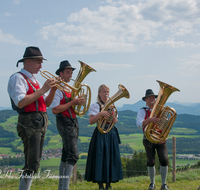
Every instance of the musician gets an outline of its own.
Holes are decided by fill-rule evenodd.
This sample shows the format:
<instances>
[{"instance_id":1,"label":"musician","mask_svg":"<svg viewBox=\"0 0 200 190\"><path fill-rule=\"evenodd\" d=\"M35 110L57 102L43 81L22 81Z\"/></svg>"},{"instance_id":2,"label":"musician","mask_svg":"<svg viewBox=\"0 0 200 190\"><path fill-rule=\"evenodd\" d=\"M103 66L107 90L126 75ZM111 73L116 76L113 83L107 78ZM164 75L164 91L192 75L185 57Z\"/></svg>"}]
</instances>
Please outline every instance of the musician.
<instances>
[{"instance_id":1,"label":"musician","mask_svg":"<svg viewBox=\"0 0 200 190\"><path fill-rule=\"evenodd\" d=\"M90 143L87 161L85 175L85 180L94 182L99 184L99 189L104 189L103 183L107 183L105 189L112 189L111 184L123 179L121 161L119 149L120 139L117 128L115 126L107 133L101 134L96 126L92 136ZM109 87L103 84L99 86L98 93L97 102L92 104L89 109L89 124L91 125L97 123L101 116L108 118L110 115L108 111L100 111L108 99L109 93ZM117 123L118 119L114 118L112 122Z\"/></svg>"},{"instance_id":2,"label":"musician","mask_svg":"<svg viewBox=\"0 0 200 190\"><path fill-rule=\"evenodd\" d=\"M160 164L160 171L162 183L161 188L161 190L169 190L167 184L166 186L166 181L168 170L168 152L167 147L166 140L157 144L152 143L146 139L145 135L144 134L143 143L144 147L145 147L147 159L147 166L150 179L151 183L149 186L149 189L155 189L155 175L156 171L155 166L155 151L156 149L159 158ZM136 125L137 123L138 128L140 128L144 130L147 125L152 122L156 125L159 121L159 118L155 117L149 118L150 115L154 105L157 95L155 95L151 89L147 89L144 97L142 97L142 100L146 102L146 107L144 107L138 111Z\"/></svg>"},{"instance_id":3,"label":"musician","mask_svg":"<svg viewBox=\"0 0 200 190\"><path fill-rule=\"evenodd\" d=\"M27 47L24 54L23 58L17 62L17 68L19 63L19 62L23 62L23 69L19 72L13 74L10 78L8 82L8 87L7 89L11 100L12 108L19 113L18 117L17 130L19 136L23 142L25 159L25 164L22 170L19 186L19 190L26 190L30 189L33 175L38 171L40 159L41 159L44 139L48 124L48 119L46 110L46 106L49 107L54 97L56 89L54 79L51 78L46 81L43 86L37 81L35 76L42 67L42 63L44 59L40 50L38 47ZM45 93L51 88L49 95Z\"/></svg>"},{"instance_id":4,"label":"musician","mask_svg":"<svg viewBox=\"0 0 200 190\"><path fill-rule=\"evenodd\" d=\"M64 88L63 90L57 89L55 96L55 97L51 106L53 114L57 115L56 116L57 128L62 139L63 144L61 160L59 168L59 185L58 190L67 190L69 189L69 185L70 179L74 165L75 165L79 158L77 143L79 132L79 126L77 120L76 115L72 107L74 105L81 105L85 103L85 99L83 98L75 98L71 101L71 94L70 89L66 87L67 88L69 92L64 91ZM60 63L60 65L59 69L55 72L65 83L69 82L74 70L75 70L67 60L65 60Z\"/></svg>"}]
</instances>

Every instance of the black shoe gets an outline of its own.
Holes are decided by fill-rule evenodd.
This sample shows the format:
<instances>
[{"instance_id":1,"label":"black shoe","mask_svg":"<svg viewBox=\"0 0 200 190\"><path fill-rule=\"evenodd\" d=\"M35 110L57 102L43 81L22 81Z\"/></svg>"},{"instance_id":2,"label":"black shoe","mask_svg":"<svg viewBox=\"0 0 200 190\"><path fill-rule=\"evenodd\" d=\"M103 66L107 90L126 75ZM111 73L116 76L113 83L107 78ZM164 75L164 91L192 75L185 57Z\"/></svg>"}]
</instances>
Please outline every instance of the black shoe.
<instances>
[{"instance_id":1,"label":"black shoe","mask_svg":"<svg viewBox=\"0 0 200 190\"><path fill-rule=\"evenodd\" d=\"M162 185L160 190L169 190L168 186L165 184Z\"/></svg>"},{"instance_id":2,"label":"black shoe","mask_svg":"<svg viewBox=\"0 0 200 190\"><path fill-rule=\"evenodd\" d=\"M147 190L150 190L155 189L155 185L156 184L152 183L149 185L149 189Z\"/></svg>"},{"instance_id":3,"label":"black shoe","mask_svg":"<svg viewBox=\"0 0 200 190\"><path fill-rule=\"evenodd\" d=\"M108 190L112 190L112 189L111 185L110 187L107 187L104 189Z\"/></svg>"}]
</instances>

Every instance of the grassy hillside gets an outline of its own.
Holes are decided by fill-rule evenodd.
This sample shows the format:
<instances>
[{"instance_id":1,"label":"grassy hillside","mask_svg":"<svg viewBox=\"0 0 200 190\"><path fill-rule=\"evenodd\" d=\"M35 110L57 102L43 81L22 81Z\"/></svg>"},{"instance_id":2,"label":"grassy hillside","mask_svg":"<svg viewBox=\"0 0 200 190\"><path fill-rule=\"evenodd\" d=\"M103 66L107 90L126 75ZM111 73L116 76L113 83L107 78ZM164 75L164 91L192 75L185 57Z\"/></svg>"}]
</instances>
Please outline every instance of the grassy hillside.
<instances>
[{"instance_id":1,"label":"grassy hillside","mask_svg":"<svg viewBox=\"0 0 200 190\"><path fill-rule=\"evenodd\" d=\"M170 173L168 174L167 181L170 190L196 190L200 185L200 170L198 169L193 169L195 170L191 170L184 172L180 172L176 173L176 182L172 182L172 174ZM113 184L112 185L113 189L116 190L146 190L148 187L150 182L148 176L139 176L141 177L136 177L126 178L117 183ZM47 174L43 175L36 175L34 180L33 178L32 188L30 189L39 190L54 190L58 188L58 179L55 178L58 176L53 176L53 174L51 174L47 178ZM7 177L0 175L1 179L0 186L1 190L14 190L18 189L19 179L19 177L14 175L15 174L11 174L10 177ZM98 185L90 182L83 181L81 182L79 181L74 184L70 183L70 190L94 190L98 189ZM160 190L161 180L160 175L156 175L155 182L156 180L156 190Z\"/></svg>"},{"instance_id":2,"label":"grassy hillside","mask_svg":"<svg viewBox=\"0 0 200 190\"><path fill-rule=\"evenodd\" d=\"M175 136L177 140L177 150L183 149L187 147L188 154L190 154L190 148L200 150L198 147L200 144L200 116L195 116L189 115L183 114L185 115L178 115L177 119L168 137L168 141L169 143L168 148L170 153L172 147L171 142L172 137ZM144 147L142 143L143 136L142 131L138 129L135 125L136 117L136 112L130 111L119 111L119 123L117 127L119 130L122 145L128 145L135 151L144 151ZM21 140L17 135L16 130L17 116L15 112L11 111L0 111L0 124L4 129L6 131L12 132L16 138L9 144L16 146L18 150L23 150L23 146ZM45 136L50 138L48 145L44 147L44 150L62 148L61 138L58 133L55 124L55 117L49 109L48 113L49 117L49 127ZM88 125L88 117L86 114L84 117L78 118L80 127L80 134L84 134L79 136L81 143L89 143L90 141L91 135L96 125ZM41 167L49 169L53 171L57 172L60 158L52 158L49 160L45 160L41 161ZM0 148L0 154L6 154L14 156L18 153L12 151L12 148L1 145ZM78 170L80 173L84 173L86 159L79 159L78 164ZM199 160L183 160L177 159L176 162L177 165L190 164L195 164ZM7 140L11 137L2 136L2 139L0 136L0 141ZM83 155L87 155L87 152L82 152L80 156ZM181 143L178 143L180 138L182 138ZM191 139L194 142L190 142ZM191 143L191 147L188 143ZM183 148L178 146L183 146ZM134 132L135 133L129 133Z\"/></svg>"}]
</instances>

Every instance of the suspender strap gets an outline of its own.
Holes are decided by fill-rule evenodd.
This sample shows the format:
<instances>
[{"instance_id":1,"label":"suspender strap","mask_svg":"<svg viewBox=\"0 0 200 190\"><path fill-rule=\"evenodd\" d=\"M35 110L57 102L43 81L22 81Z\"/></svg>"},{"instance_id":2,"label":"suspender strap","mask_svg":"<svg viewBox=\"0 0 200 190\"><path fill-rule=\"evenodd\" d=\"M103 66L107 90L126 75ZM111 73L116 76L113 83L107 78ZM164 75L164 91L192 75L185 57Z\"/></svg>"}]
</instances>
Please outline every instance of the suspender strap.
<instances>
[{"instance_id":1,"label":"suspender strap","mask_svg":"<svg viewBox=\"0 0 200 190\"><path fill-rule=\"evenodd\" d=\"M149 115L147 111L149 109L146 107L141 108L144 109L146 113L147 118L149 118Z\"/></svg>"},{"instance_id":2,"label":"suspender strap","mask_svg":"<svg viewBox=\"0 0 200 190\"><path fill-rule=\"evenodd\" d=\"M38 91L37 90L32 84L29 78L24 74L20 72L17 72L23 75L24 77L28 82L33 89L34 92ZM38 113L38 100L36 98L36 110Z\"/></svg>"},{"instance_id":3,"label":"suspender strap","mask_svg":"<svg viewBox=\"0 0 200 190\"><path fill-rule=\"evenodd\" d=\"M99 112L101 112L101 108L102 110L100 103L98 101L97 103L99 106Z\"/></svg>"}]
</instances>

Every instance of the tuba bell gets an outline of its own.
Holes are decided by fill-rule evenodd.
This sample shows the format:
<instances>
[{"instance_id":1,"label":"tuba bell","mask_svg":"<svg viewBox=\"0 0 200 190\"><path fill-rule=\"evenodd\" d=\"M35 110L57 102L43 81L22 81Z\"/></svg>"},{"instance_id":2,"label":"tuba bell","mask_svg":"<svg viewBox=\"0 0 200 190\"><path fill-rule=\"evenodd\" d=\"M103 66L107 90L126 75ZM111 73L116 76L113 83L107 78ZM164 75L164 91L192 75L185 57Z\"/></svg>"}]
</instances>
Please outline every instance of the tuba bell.
<instances>
[{"instance_id":1,"label":"tuba bell","mask_svg":"<svg viewBox=\"0 0 200 190\"><path fill-rule=\"evenodd\" d=\"M151 142L156 144L166 139L170 131L177 116L175 109L168 106L164 107L164 105L171 94L176 91L180 91L180 90L170 85L163 82L157 80L160 86L160 88L158 96L151 113L150 115L150 119L152 117L156 117L160 119L159 123L155 124L151 122L145 128L144 133L147 139Z\"/></svg>"},{"instance_id":2,"label":"tuba bell","mask_svg":"<svg viewBox=\"0 0 200 190\"><path fill-rule=\"evenodd\" d=\"M130 95L128 91L123 85L119 84L118 87L119 89L117 93L112 96L112 97L108 99L101 111L108 111L110 113L110 117L108 118L104 118L106 117L101 116L98 123L98 130L103 134L107 133L112 129L114 125L113 118L117 116L117 110L114 104L114 102L118 100L123 97L128 98L130 98ZM107 124L109 125L106 125Z\"/></svg>"},{"instance_id":3,"label":"tuba bell","mask_svg":"<svg viewBox=\"0 0 200 190\"><path fill-rule=\"evenodd\" d=\"M78 74L75 80L74 81L73 88L78 89L77 91L73 91L72 89L71 98L72 99L73 99L77 97L81 97L85 98L86 101L85 104L81 105L74 105L72 106L74 110L77 115L81 116L85 115L85 114L88 110L90 105L91 99L91 90L89 86L85 84L81 84L81 83L84 79L90 72L95 71L96 73L96 70L91 67L83 62L81 61L79 61L81 66Z\"/></svg>"}]
</instances>

